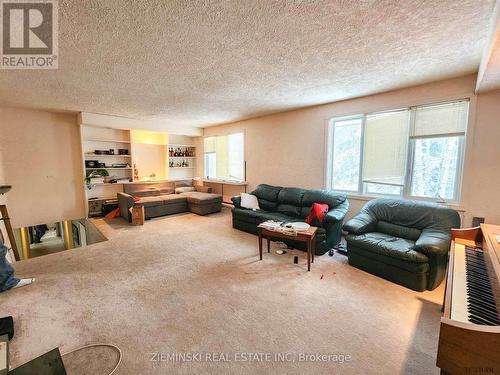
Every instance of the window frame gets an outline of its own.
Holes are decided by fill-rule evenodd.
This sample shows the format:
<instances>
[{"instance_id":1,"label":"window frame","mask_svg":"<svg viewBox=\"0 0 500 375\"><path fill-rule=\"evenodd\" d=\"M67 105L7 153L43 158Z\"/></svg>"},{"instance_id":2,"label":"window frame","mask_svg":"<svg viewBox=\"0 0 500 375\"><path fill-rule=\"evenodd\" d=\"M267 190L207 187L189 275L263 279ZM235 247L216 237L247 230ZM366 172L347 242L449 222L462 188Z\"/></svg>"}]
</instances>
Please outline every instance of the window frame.
<instances>
[{"instance_id":1,"label":"window frame","mask_svg":"<svg viewBox=\"0 0 500 375\"><path fill-rule=\"evenodd\" d=\"M460 204L461 198L467 141L470 136L469 132L471 120L471 114L473 103L473 99L469 97L464 97L459 99L455 99L394 109L366 113L355 115L335 117L330 119L327 124L327 154L326 189L356 197L369 199L371 198L384 197L428 201L451 204L456 205ZM363 177L364 140L366 120L369 115L400 111L405 110L409 111L409 126L404 184L401 188L401 194L386 194L368 193ZM431 138L449 138L458 136L457 167L453 198L440 200L442 199L435 197L424 197L411 195L411 188L413 181L413 165L415 149L415 144L418 139ZM333 189L334 183L333 169L334 163L334 144L335 124L339 121L361 119L360 159L358 175L358 191L353 191L339 190ZM468 102L466 125L464 134L453 133L449 133L430 136L413 136L416 122L416 112L417 108L428 106L436 106L451 103L458 103L461 102Z\"/></svg>"},{"instance_id":2,"label":"window frame","mask_svg":"<svg viewBox=\"0 0 500 375\"><path fill-rule=\"evenodd\" d=\"M228 137L235 134L242 134L243 138L242 146L243 148L242 152L243 156L243 162L242 166L243 170L243 178L242 180L228 176L225 177L231 177L234 181L241 182L246 182L246 132L243 130L220 134L208 135L202 137L203 141L202 143L204 148L205 139L210 138L215 138L215 146L217 149L217 137ZM205 152L205 149L203 149L203 157L205 162L205 155L211 153L215 154L215 158L217 159L217 151L209 152ZM210 180L221 180L221 178L217 176L217 166L215 171L216 177L214 178L210 178ZM205 163L204 161L203 174L203 178L207 178L205 167Z\"/></svg>"},{"instance_id":3,"label":"window frame","mask_svg":"<svg viewBox=\"0 0 500 375\"><path fill-rule=\"evenodd\" d=\"M329 132L328 139L331 139L330 145L333 145L329 151L329 158L331 162L328 168L329 178L328 185L330 188L330 190L333 190L334 182L333 177L334 153L333 141L334 139L334 129L333 122L340 122L356 120L361 120L360 153L360 161L358 169L358 191L343 190L346 194L353 193L358 193L359 189L359 184L361 183L362 175L362 165L363 155L364 133L364 126L365 120L363 115L355 115L351 116L338 117L332 120L331 132Z\"/></svg>"}]
</instances>

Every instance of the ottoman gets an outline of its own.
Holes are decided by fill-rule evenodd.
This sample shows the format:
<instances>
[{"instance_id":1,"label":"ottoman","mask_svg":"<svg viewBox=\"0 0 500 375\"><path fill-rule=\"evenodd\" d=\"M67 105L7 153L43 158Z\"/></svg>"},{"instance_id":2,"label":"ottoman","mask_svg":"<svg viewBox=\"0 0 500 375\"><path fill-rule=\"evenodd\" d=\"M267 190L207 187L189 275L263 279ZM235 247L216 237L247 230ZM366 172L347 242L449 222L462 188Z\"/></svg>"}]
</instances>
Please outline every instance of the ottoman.
<instances>
[{"instance_id":1,"label":"ottoman","mask_svg":"<svg viewBox=\"0 0 500 375\"><path fill-rule=\"evenodd\" d=\"M187 192L179 194L187 198L188 210L199 215L204 215L221 211L222 205L222 195L209 193L197 192Z\"/></svg>"}]
</instances>

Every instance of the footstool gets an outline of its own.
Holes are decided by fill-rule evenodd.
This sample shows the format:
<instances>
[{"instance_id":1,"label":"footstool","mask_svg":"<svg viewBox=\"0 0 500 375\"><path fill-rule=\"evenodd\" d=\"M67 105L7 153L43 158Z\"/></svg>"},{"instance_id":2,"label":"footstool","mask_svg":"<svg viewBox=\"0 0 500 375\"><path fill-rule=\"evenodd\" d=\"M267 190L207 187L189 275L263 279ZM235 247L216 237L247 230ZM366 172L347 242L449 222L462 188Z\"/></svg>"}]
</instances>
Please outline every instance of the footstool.
<instances>
[{"instance_id":1,"label":"footstool","mask_svg":"<svg viewBox=\"0 0 500 375\"><path fill-rule=\"evenodd\" d=\"M179 194L187 198L188 210L195 213L199 215L204 215L221 211L222 205L222 195L209 193L197 192L187 192Z\"/></svg>"}]
</instances>

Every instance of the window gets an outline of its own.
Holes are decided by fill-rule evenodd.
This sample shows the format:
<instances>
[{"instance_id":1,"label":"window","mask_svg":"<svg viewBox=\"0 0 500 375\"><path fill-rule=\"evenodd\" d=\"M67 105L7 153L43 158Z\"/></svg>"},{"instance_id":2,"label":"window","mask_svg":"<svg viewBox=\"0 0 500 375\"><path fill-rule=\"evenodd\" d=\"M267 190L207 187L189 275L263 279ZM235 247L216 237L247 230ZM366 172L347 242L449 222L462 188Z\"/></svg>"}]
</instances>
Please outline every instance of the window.
<instances>
[{"instance_id":1,"label":"window","mask_svg":"<svg viewBox=\"0 0 500 375\"><path fill-rule=\"evenodd\" d=\"M333 139L334 143L333 152L333 175L338 177L333 180L333 189L344 191L357 191L359 182L361 143L361 137L362 121L360 117L356 119L341 121L337 122L334 128L334 132Z\"/></svg>"},{"instance_id":2,"label":"window","mask_svg":"<svg viewBox=\"0 0 500 375\"><path fill-rule=\"evenodd\" d=\"M216 178L216 153L214 152L209 152L204 154L204 163L205 173L206 177L211 178Z\"/></svg>"},{"instance_id":3,"label":"window","mask_svg":"<svg viewBox=\"0 0 500 375\"><path fill-rule=\"evenodd\" d=\"M214 179L245 180L244 165L244 133L235 133L229 135L208 137L204 139L204 160L205 172L203 176Z\"/></svg>"},{"instance_id":4,"label":"window","mask_svg":"<svg viewBox=\"0 0 500 375\"><path fill-rule=\"evenodd\" d=\"M328 176L328 187L333 190L372 196L397 196L401 197L445 200L455 202L459 200L459 195L464 149L464 141L468 118L468 100L461 100L456 102L414 107L380 113L373 113L347 118L333 119L330 125Z\"/></svg>"}]
</instances>

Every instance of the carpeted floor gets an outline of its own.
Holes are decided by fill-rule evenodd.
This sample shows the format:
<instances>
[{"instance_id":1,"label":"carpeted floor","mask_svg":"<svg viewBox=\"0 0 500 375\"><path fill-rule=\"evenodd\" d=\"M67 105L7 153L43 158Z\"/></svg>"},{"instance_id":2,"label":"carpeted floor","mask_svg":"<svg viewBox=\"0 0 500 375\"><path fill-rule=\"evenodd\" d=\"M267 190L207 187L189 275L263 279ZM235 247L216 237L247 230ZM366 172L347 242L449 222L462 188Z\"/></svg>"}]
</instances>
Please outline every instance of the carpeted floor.
<instances>
[{"instance_id":1,"label":"carpeted floor","mask_svg":"<svg viewBox=\"0 0 500 375\"><path fill-rule=\"evenodd\" d=\"M257 237L232 229L230 211L226 207L221 213L203 217L187 213L148 221L143 227L128 226L122 219L98 220L94 222L110 241L16 263L17 276L38 278L34 285L0 294L0 315L13 315L17 334L11 343L11 364L17 366L55 347L60 347L62 354L89 343L113 343L122 349L123 360L116 374L343 374L438 374L435 363L443 286L432 292L417 293L350 267L342 255L317 257L310 273L306 271L305 255L300 251L300 265L292 263L293 253L282 255L264 253L264 261L258 261ZM69 374L108 375L118 357L111 348L93 348L66 355L64 359ZM193 353L193 361L174 361L174 353ZM332 355L325 358L303 358L305 353Z\"/></svg>"}]
</instances>

